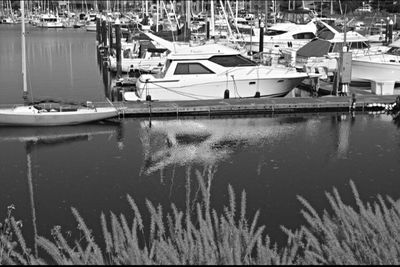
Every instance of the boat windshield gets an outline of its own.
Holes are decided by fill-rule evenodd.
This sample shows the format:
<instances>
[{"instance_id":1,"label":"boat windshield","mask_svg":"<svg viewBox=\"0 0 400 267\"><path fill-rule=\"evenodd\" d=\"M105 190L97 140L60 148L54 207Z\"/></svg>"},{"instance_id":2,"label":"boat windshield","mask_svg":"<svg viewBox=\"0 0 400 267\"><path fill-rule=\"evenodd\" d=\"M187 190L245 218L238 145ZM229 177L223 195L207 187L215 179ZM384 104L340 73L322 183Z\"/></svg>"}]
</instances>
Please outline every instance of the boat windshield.
<instances>
[{"instance_id":1,"label":"boat windshield","mask_svg":"<svg viewBox=\"0 0 400 267\"><path fill-rule=\"evenodd\" d=\"M226 67L238 67L257 66L257 63L240 55L223 55L221 56L214 56L209 59L209 61L213 62L219 65Z\"/></svg>"},{"instance_id":2,"label":"boat windshield","mask_svg":"<svg viewBox=\"0 0 400 267\"><path fill-rule=\"evenodd\" d=\"M393 47L389 49L386 53L387 54L391 55L400 56L400 47Z\"/></svg>"},{"instance_id":3,"label":"boat windshield","mask_svg":"<svg viewBox=\"0 0 400 267\"><path fill-rule=\"evenodd\" d=\"M287 31L271 30L267 30L264 35L269 36L274 36L283 34L287 32Z\"/></svg>"}]
</instances>

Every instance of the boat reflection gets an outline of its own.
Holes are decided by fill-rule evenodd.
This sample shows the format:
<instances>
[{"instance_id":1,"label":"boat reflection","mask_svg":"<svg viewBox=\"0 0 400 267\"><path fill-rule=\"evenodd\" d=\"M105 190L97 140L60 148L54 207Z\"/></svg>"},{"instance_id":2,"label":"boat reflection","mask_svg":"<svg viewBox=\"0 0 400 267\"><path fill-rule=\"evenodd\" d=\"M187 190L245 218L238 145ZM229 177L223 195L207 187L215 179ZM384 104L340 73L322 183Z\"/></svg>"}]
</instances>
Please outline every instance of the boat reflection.
<instances>
[{"instance_id":1,"label":"boat reflection","mask_svg":"<svg viewBox=\"0 0 400 267\"><path fill-rule=\"evenodd\" d=\"M236 151L241 151L251 146L253 150L277 141L291 134L297 129L294 123L307 120L303 118L292 118L288 117L276 118L254 117L252 118L232 118L208 119L154 120L141 122L141 140L144 152L144 163L140 174L148 175L171 166L183 166L195 164L206 166L214 166L220 162L228 159Z\"/></svg>"},{"instance_id":2,"label":"boat reflection","mask_svg":"<svg viewBox=\"0 0 400 267\"><path fill-rule=\"evenodd\" d=\"M112 122L101 123L78 125L73 126L51 127L0 127L0 142L25 142L33 144L58 145L80 140L89 140L95 136L100 135L109 135L111 139L114 135L119 142L122 142L122 129L121 124Z\"/></svg>"}]
</instances>

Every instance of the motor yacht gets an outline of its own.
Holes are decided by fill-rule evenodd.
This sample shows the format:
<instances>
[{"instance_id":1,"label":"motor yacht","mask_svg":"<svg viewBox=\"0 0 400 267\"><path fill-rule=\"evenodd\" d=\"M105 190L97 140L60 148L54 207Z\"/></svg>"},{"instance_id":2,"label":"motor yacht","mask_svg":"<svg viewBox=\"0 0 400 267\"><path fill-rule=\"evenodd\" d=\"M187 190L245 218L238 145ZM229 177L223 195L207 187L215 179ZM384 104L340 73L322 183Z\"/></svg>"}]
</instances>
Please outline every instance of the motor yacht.
<instances>
[{"instance_id":1,"label":"motor yacht","mask_svg":"<svg viewBox=\"0 0 400 267\"><path fill-rule=\"evenodd\" d=\"M157 75L141 75L137 81L135 92L125 92L124 97L127 101L155 100L166 101L197 100L232 98L273 97L284 96L309 76L305 73L299 73L294 68L263 66L258 64L253 61L242 56L239 51L219 44L207 44L194 47L183 46L177 47L172 46L168 48L171 52L168 56L162 72ZM162 41L154 40L167 48L169 44L162 44Z\"/></svg>"},{"instance_id":2,"label":"motor yacht","mask_svg":"<svg viewBox=\"0 0 400 267\"><path fill-rule=\"evenodd\" d=\"M344 48L344 42L346 37L346 45L349 52L352 52L352 56L356 57L373 53L377 53L387 51L388 47L376 45L371 45L369 41L366 37L355 31L340 31L332 26L322 21L318 21L317 24L318 28L317 37L296 51L296 55L294 59L294 64L298 69L302 69L306 66L312 67L316 69L321 68L325 68L330 73L336 70L337 66L337 59L339 58L339 54Z\"/></svg>"},{"instance_id":3,"label":"motor yacht","mask_svg":"<svg viewBox=\"0 0 400 267\"><path fill-rule=\"evenodd\" d=\"M121 70L123 73L127 73L131 71L148 72L155 73L160 71L164 65L168 51L167 49L153 45L150 41L138 41L136 40L130 43L123 43L121 50ZM117 71L117 61L115 53L109 56L109 66L111 71Z\"/></svg>"},{"instance_id":4,"label":"motor yacht","mask_svg":"<svg viewBox=\"0 0 400 267\"><path fill-rule=\"evenodd\" d=\"M52 14L42 14L38 23L37 26L41 28L62 28L64 27L62 21L56 16Z\"/></svg>"},{"instance_id":5,"label":"motor yacht","mask_svg":"<svg viewBox=\"0 0 400 267\"><path fill-rule=\"evenodd\" d=\"M366 55L353 57L352 64L352 81L375 81L396 82L400 82L400 40L399 40L389 45L390 49L383 53L371 53Z\"/></svg>"}]
</instances>

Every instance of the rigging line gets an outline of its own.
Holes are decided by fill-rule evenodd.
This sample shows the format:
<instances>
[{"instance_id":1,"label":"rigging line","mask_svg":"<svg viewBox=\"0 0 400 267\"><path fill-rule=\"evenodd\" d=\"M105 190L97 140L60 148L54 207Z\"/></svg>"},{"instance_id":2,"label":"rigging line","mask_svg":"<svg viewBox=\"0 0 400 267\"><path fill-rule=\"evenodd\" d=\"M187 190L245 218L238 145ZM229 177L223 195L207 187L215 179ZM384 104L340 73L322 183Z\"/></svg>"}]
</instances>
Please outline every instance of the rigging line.
<instances>
[{"instance_id":1,"label":"rigging line","mask_svg":"<svg viewBox=\"0 0 400 267\"><path fill-rule=\"evenodd\" d=\"M199 95L187 93L180 92L176 90L170 89L166 87L153 83L154 85L166 90L177 94L180 95L192 98L196 100L201 100L201 98L199 98L203 95Z\"/></svg>"},{"instance_id":2,"label":"rigging line","mask_svg":"<svg viewBox=\"0 0 400 267\"><path fill-rule=\"evenodd\" d=\"M237 98L242 98L239 93L238 90L236 82L234 78L234 75L231 75L234 85L235 94L239 97Z\"/></svg>"}]
</instances>

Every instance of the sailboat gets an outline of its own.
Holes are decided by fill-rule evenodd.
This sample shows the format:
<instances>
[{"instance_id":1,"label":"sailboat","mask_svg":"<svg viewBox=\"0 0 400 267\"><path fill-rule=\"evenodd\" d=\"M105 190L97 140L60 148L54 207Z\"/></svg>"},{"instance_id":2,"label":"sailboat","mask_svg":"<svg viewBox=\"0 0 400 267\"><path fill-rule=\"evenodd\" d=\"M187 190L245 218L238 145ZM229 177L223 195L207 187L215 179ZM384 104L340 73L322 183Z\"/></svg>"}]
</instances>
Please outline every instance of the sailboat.
<instances>
[{"instance_id":1,"label":"sailboat","mask_svg":"<svg viewBox=\"0 0 400 267\"><path fill-rule=\"evenodd\" d=\"M118 109L109 101L110 106L102 107L97 107L91 102L87 102L86 105L82 105L66 108L61 105L53 105L47 106L39 103L27 104L10 108L0 109L0 125L15 126L52 126L73 125L108 119L119 115ZM25 30L24 13L24 2L26 1L21 0L22 26L22 63L23 89L25 102L27 102L28 90L27 92L26 65Z\"/></svg>"}]
</instances>

